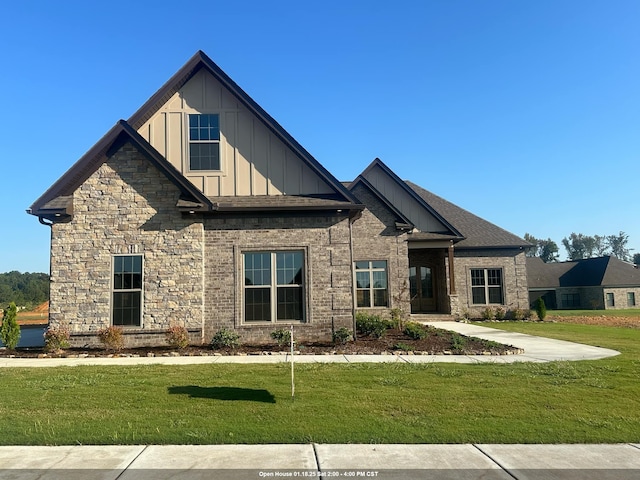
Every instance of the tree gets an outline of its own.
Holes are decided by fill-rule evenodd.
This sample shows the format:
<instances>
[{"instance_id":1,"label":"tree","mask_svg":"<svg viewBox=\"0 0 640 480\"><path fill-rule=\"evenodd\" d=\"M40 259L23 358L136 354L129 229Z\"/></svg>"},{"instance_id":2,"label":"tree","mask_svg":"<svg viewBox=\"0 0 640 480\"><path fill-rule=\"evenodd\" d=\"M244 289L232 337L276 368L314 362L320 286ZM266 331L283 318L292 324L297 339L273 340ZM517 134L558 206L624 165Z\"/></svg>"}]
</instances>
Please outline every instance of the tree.
<instances>
[{"instance_id":1,"label":"tree","mask_svg":"<svg viewBox=\"0 0 640 480\"><path fill-rule=\"evenodd\" d=\"M546 306L544 301L542 297L540 297L536 300L535 309L536 313L539 320L543 322L546 317L547 312L546 310Z\"/></svg>"},{"instance_id":2,"label":"tree","mask_svg":"<svg viewBox=\"0 0 640 480\"><path fill-rule=\"evenodd\" d=\"M633 263L637 265L640 265L640 253L637 253L633 255Z\"/></svg>"},{"instance_id":3,"label":"tree","mask_svg":"<svg viewBox=\"0 0 640 480\"><path fill-rule=\"evenodd\" d=\"M558 260L558 247L556 243L549 238L545 240L534 238L530 233L525 233L524 239L533 245L533 247L528 248L526 252L526 256L531 257L540 257L544 263L554 262Z\"/></svg>"},{"instance_id":4,"label":"tree","mask_svg":"<svg viewBox=\"0 0 640 480\"><path fill-rule=\"evenodd\" d=\"M577 260L587 258L587 249L589 245L589 240L585 240L586 236L582 234L570 233L572 234L568 237L563 238L562 242L567 252L569 260ZM593 249L593 246L590 248Z\"/></svg>"},{"instance_id":5,"label":"tree","mask_svg":"<svg viewBox=\"0 0 640 480\"><path fill-rule=\"evenodd\" d=\"M540 240L538 248L538 255L545 263L556 262L559 257L558 253L559 249L556 243L550 239L544 240Z\"/></svg>"},{"instance_id":6,"label":"tree","mask_svg":"<svg viewBox=\"0 0 640 480\"><path fill-rule=\"evenodd\" d=\"M17 322L17 308L15 303L11 302L9 306L4 311L2 322L0 329L0 339L9 350L15 349L19 341L21 333L20 331L20 327Z\"/></svg>"},{"instance_id":7,"label":"tree","mask_svg":"<svg viewBox=\"0 0 640 480\"><path fill-rule=\"evenodd\" d=\"M611 250L611 254L624 261L628 261L630 257L630 253L628 248L626 246L628 242L628 235L621 231L620 231L618 235L610 235L606 237L606 241L608 246Z\"/></svg>"}]
</instances>

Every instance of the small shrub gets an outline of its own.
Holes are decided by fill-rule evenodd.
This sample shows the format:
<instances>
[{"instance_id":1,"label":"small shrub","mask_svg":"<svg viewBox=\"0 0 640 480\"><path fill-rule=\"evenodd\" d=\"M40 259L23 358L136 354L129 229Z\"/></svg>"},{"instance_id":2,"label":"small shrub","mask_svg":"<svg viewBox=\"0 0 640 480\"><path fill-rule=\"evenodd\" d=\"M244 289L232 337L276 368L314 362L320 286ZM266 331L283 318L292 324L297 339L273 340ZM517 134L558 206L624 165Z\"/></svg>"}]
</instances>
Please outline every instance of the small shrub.
<instances>
[{"instance_id":1,"label":"small shrub","mask_svg":"<svg viewBox=\"0 0 640 480\"><path fill-rule=\"evenodd\" d=\"M415 340L419 340L427 337L428 333L425 327L421 324L414 322L408 322L405 326L403 333L409 337Z\"/></svg>"},{"instance_id":2,"label":"small shrub","mask_svg":"<svg viewBox=\"0 0 640 480\"><path fill-rule=\"evenodd\" d=\"M544 321L544 320L546 316L546 307L544 301L542 297L539 297L536 301L535 311L537 316L540 321Z\"/></svg>"},{"instance_id":3,"label":"small shrub","mask_svg":"<svg viewBox=\"0 0 640 480\"><path fill-rule=\"evenodd\" d=\"M464 309L460 315L460 320L463 321L469 321L471 317L469 310Z\"/></svg>"},{"instance_id":4,"label":"small shrub","mask_svg":"<svg viewBox=\"0 0 640 480\"><path fill-rule=\"evenodd\" d=\"M100 341L105 347L109 351L117 352L121 351L124 347L124 333L122 328L117 326L111 326L102 329L98 331L98 337Z\"/></svg>"},{"instance_id":5,"label":"small shrub","mask_svg":"<svg viewBox=\"0 0 640 480\"><path fill-rule=\"evenodd\" d=\"M520 321L524 320L526 318L527 312L524 310L519 308L515 308L517 309L512 310L512 316L513 320Z\"/></svg>"},{"instance_id":6,"label":"small shrub","mask_svg":"<svg viewBox=\"0 0 640 480\"><path fill-rule=\"evenodd\" d=\"M493 320L497 317L496 316L494 309L491 307L486 307L482 312L481 316L483 320Z\"/></svg>"},{"instance_id":7,"label":"small shrub","mask_svg":"<svg viewBox=\"0 0 640 480\"><path fill-rule=\"evenodd\" d=\"M187 329L183 326L179 325L172 325L166 330L165 334L165 338L169 346L181 350L185 348L189 345L189 338Z\"/></svg>"},{"instance_id":8,"label":"small shrub","mask_svg":"<svg viewBox=\"0 0 640 480\"><path fill-rule=\"evenodd\" d=\"M222 328L216 332L212 338L211 343L212 348L216 349L229 348L235 348L240 345L240 337L237 333L226 328Z\"/></svg>"},{"instance_id":9,"label":"small shrub","mask_svg":"<svg viewBox=\"0 0 640 480\"><path fill-rule=\"evenodd\" d=\"M393 322L394 328L400 329L400 331L403 327L403 323L404 313L402 309L397 307L390 310L391 317L391 321Z\"/></svg>"},{"instance_id":10,"label":"small shrub","mask_svg":"<svg viewBox=\"0 0 640 480\"><path fill-rule=\"evenodd\" d=\"M344 345L353 338L353 332L345 327L342 327L333 332L332 338L334 344L339 344Z\"/></svg>"},{"instance_id":11,"label":"small shrub","mask_svg":"<svg viewBox=\"0 0 640 480\"><path fill-rule=\"evenodd\" d=\"M285 346L290 344L291 340L291 331L286 329L280 329L270 333L272 339L276 340L277 344L281 347Z\"/></svg>"},{"instance_id":12,"label":"small shrub","mask_svg":"<svg viewBox=\"0 0 640 480\"><path fill-rule=\"evenodd\" d=\"M453 333L451 347L453 351L458 352L462 352L466 346L467 342L467 338L457 333Z\"/></svg>"},{"instance_id":13,"label":"small shrub","mask_svg":"<svg viewBox=\"0 0 640 480\"><path fill-rule=\"evenodd\" d=\"M398 350L407 352L413 350L413 347L405 343L401 342L397 343L393 346L393 348L394 350Z\"/></svg>"},{"instance_id":14,"label":"small shrub","mask_svg":"<svg viewBox=\"0 0 640 480\"><path fill-rule=\"evenodd\" d=\"M67 326L63 326L55 327L49 326L44 333L44 343L45 341L44 350L46 352L58 352L70 347L70 332Z\"/></svg>"},{"instance_id":15,"label":"small shrub","mask_svg":"<svg viewBox=\"0 0 640 480\"><path fill-rule=\"evenodd\" d=\"M495 319L500 321L505 319L506 315L506 312L504 308L502 307L496 307L495 312Z\"/></svg>"},{"instance_id":16,"label":"small shrub","mask_svg":"<svg viewBox=\"0 0 640 480\"><path fill-rule=\"evenodd\" d=\"M393 328L393 324L391 321L383 319L377 315L373 315L362 312L358 312L356 315L356 328L358 332L364 336L372 336L376 338L380 338L384 336L387 329Z\"/></svg>"},{"instance_id":17,"label":"small shrub","mask_svg":"<svg viewBox=\"0 0 640 480\"><path fill-rule=\"evenodd\" d=\"M15 303L12 301L4 311L1 327L0 325L0 338L9 351L16 348L21 335L20 327L17 322L17 308Z\"/></svg>"}]
</instances>

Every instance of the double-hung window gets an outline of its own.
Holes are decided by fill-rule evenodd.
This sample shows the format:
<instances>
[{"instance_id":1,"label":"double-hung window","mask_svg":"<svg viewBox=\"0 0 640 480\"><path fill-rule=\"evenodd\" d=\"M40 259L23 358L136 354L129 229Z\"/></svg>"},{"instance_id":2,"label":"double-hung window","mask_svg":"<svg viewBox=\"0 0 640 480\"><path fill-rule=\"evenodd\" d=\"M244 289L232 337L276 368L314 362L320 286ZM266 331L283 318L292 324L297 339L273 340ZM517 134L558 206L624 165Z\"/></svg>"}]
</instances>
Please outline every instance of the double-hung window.
<instances>
[{"instance_id":1,"label":"double-hung window","mask_svg":"<svg viewBox=\"0 0 640 480\"><path fill-rule=\"evenodd\" d=\"M219 114L189 114L189 170L221 170L220 153L220 135Z\"/></svg>"},{"instance_id":2,"label":"double-hung window","mask_svg":"<svg viewBox=\"0 0 640 480\"><path fill-rule=\"evenodd\" d=\"M472 303L480 305L493 304L503 304L503 287L502 270L498 268L488 269L471 269L471 279Z\"/></svg>"},{"instance_id":3,"label":"double-hung window","mask_svg":"<svg viewBox=\"0 0 640 480\"><path fill-rule=\"evenodd\" d=\"M305 309L304 294L304 253L300 251L276 251L274 252L247 252L243 253L244 271L244 319L245 323L264 322L280 322L303 321Z\"/></svg>"},{"instance_id":4,"label":"double-hung window","mask_svg":"<svg viewBox=\"0 0 640 480\"><path fill-rule=\"evenodd\" d=\"M112 304L112 321L113 325L122 326L141 326L142 308L142 288L143 284L142 275L142 255L123 255L113 257Z\"/></svg>"},{"instance_id":5,"label":"double-hung window","mask_svg":"<svg viewBox=\"0 0 640 480\"><path fill-rule=\"evenodd\" d=\"M356 261L355 266L357 307L363 308L372 307L388 307L387 261Z\"/></svg>"}]
</instances>

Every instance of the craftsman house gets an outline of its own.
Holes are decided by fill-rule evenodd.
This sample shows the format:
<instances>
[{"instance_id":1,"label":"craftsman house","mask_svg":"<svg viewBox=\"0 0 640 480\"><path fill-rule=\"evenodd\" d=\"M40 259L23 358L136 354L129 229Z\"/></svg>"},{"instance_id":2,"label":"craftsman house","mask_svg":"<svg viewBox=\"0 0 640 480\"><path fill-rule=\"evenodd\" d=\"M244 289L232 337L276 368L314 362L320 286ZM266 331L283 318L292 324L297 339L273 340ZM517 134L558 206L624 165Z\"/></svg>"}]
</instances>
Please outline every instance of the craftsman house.
<instances>
[{"instance_id":1,"label":"craftsman house","mask_svg":"<svg viewBox=\"0 0 640 480\"><path fill-rule=\"evenodd\" d=\"M343 327L353 330L355 310L367 308L387 316L392 309L410 314L439 314L450 319L464 311L479 311L485 307L528 308L525 241L409 182L402 181L378 158L351 183L340 183L206 55L199 51L127 121L121 120L27 210L51 229L51 270L50 325L68 324L75 345L95 343L97 331L112 324L124 327L128 345L163 344L165 331L171 324L185 325L195 342L209 342L214 333L223 328L236 330L244 341L267 341L272 330L294 323L299 338L330 339L333 330Z\"/></svg>"},{"instance_id":2,"label":"craftsman house","mask_svg":"<svg viewBox=\"0 0 640 480\"><path fill-rule=\"evenodd\" d=\"M640 271L637 266L612 256L604 256L573 261L544 263L540 258L535 257L527 258L528 281L531 305L534 305L538 298L542 297L548 309L616 309L637 308L640 297Z\"/></svg>"}]
</instances>

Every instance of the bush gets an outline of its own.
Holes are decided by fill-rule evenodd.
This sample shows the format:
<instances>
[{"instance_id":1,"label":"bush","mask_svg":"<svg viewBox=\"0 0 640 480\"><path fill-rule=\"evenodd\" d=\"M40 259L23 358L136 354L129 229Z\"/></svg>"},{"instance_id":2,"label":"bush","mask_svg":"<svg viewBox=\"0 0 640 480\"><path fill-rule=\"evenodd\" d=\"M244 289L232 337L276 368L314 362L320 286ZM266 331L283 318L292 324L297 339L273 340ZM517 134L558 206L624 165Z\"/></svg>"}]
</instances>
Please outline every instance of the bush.
<instances>
[{"instance_id":1,"label":"bush","mask_svg":"<svg viewBox=\"0 0 640 480\"><path fill-rule=\"evenodd\" d=\"M358 332L364 336L372 336L376 338L380 338L384 336L387 329L393 328L393 322L383 319L377 315L373 315L362 312L358 312L356 315L356 328Z\"/></svg>"},{"instance_id":2,"label":"bush","mask_svg":"<svg viewBox=\"0 0 640 480\"><path fill-rule=\"evenodd\" d=\"M467 344L467 338L457 333L453 333L451 347L454 352L463 352Z\"/></svg>"},{"instance_id":3,"label":"bush","mask_svg":"<svg viewBox=\"0 0 640 480\"><path fill-rule=\"evenodd\" d=\"M222 328L216 332L211 341L211 345L213 349L230 348L235 348L240 345L240 337L237 333L226 328Z\"/></svg>"},{"instance_id":4,"label":"bush","mask_svg":"<svg viewBox=\"0 0 640 480\"><path fill-rule=\"evenodd\" d=\"M342 327L333 332L332 338L334 344L339 344L344 345L353 338L353 332L345 327Z\"/></svg>"},{"instance_id":5,"label":"bush","mask_svg":"<svg viewBox=\"0 0 640 480\"><path fill-rule=\"evenodd\" d=\"M117 326L111 326L102 329L98 331L98 335L100 342L104 345L106 349L110 351L117 352L121 351L124 347L124 333L122 328Z\"/></svg>"},{"instance_id":6,"label":"bush","mask_svg":"<svg viewBox=\"0 0 640 480\"><path fill-rule=\"evenodd\" d=\"M291 340L291 331L286 329L281 329L271 332L271 336L278 344L281 347L285 346L290 344Z\"/></svg>"},{"instance_id":7,"label":"bush","mask_svg":"<svg viewBox=\"0 0 640 480\"><path fill-rule=\"evenodd\" d=\"M506 316L506 312L504 308L500 307L496 307L495 312L495 319L498 320L504 320Z\"/></svg>"},{"instance_id":8,"label":"bush","mask_svg":"<svg viewBox=\"0 0 640 480\"><path fill-rule=\"evenodd\" d=\"M165 333L165 338L169 346L181 350L185 348L189 345L189 338L187 329L183 326L177 325L173 325L168 328Z\"/></svg>"},{"instance_id":9,"label":"bush","mask_svg":"<svg viewBox=\"0 0 640 480\"><path fill-rule=\"evenodd\" d=\"M544 301L542 297L539 297L536 302L535 310L539 320L542 321L545 319L546 315L546 307Z\"/></svg>"},{"instance_id":10,"label":"bush","mask_svg":"<svg viewBox=\"0 0 640 480\"><path fill-rule=\"evenodd\" d=\"M44 333L44 343L45 341L44 350L46 352L57 352L70 347L70 330L65 326L54 327L49 326Z\"/></svg>"},{"instance_id":11,"label":"bush","mask_svg":"<svg viewBox=\"0 0 640 480\"><path fill-rule=\"evenodd\" d=\"M17 308L15 303L11 302L9 306L4 311L2 322L0 329L0 338L6 347L10 350L12 350L16 348L21 335L20 327L17 322Z\"/></svg>"},{"instance_id":12,"label":"bush","mask_svg":"<svg viewBox=\"0 0 640 480\"><path fill-rule=\"evenodd\" d=\"M519 308L517 308L512 311L512 316L513 320L520 321L524 320L526 318L527 314L528 313L524 310Z\"/></svg>"},{"instance_id":13,"label":"bush","mask_svg":"<svg viewBox=\"0 0 640 480\"><path fill-rule=\"evenodd\" d=\"M413 349L413 347L405 343L401 342L394 344L393 347L394 350L398 350L406 352L412 351Z\"/></svg>"},{"instance_id":14,"label":"bush","mask_svg":"<svg viewBox=\"0 0 640 480\"><path fill-rule=\"evenodd\" d=\"M408 322L405 326L403 333L409 337L415 340L419 340L427 337L428 333L426 328L421 324L414 322Z\"/></svg>"},{"instance_id":15,"label":"bush","mask_svg":"<svg viewBox=\"0 0 640 480\"><path fill-rule=\"evenodd\" d=\"M494 320L496 317L494 309L491 307L486 307L482 312L481 316L483 320Z\"/></svg>"}]
</instances>

